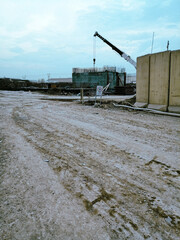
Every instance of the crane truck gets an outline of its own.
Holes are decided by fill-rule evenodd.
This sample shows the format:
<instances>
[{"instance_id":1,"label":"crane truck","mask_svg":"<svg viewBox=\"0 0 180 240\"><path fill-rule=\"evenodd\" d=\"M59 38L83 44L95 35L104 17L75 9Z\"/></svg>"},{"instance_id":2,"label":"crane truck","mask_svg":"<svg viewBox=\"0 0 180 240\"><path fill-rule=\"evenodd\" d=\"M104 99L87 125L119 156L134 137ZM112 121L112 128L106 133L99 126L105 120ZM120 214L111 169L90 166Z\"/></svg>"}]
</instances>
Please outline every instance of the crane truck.
<instances>
[{"instance_id":1,"label":"crane truck","mask_svg":"<svg viewBox=\"0 0 180 240\"><path fill-rule=\"evenodd\" d=\"M119 49L107 40L104 38L96 31L94 35L95 38L97 36L98 37L108 45L122 57L128 62L134 66L136 69L136 62L129 56L124 52ZM95 57L93 60L95 66L95 59L96 61Z\"/></svg>"}]
</instances>

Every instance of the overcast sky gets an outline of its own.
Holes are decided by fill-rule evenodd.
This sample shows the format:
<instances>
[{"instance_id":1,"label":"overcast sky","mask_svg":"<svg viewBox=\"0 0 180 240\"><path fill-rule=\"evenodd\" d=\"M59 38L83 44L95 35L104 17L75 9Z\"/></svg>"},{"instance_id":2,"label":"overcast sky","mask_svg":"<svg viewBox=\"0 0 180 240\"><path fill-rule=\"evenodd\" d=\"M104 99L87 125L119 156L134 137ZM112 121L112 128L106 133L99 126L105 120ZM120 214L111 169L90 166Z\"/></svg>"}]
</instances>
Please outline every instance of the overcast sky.
<instances>
[{"instance_id":1,"label":"overcast sky","mask_svg":"<svg viewBox=\"0 0 180 240\"><path fill-rule=\"evenodd\" d=\"M164 0L160 1L156 0L0 0L0 77L8 77L32 79L36 80L42 78L46 79L49 72L51 77L71 77L73 67L87 68L93 66L93 35L96 30L117 47L128 54L135 60L139 56L147 54L151 52L152 37L154 31L154 41L153 52L165 51L168 39L170 43L169 48L171 50L180 49L180 0ZM97 37L96 42L96 66L99 67L106 65L126 68L127 73L132 73L136 70L101 40Z\"/></svg>"}]
</instances>

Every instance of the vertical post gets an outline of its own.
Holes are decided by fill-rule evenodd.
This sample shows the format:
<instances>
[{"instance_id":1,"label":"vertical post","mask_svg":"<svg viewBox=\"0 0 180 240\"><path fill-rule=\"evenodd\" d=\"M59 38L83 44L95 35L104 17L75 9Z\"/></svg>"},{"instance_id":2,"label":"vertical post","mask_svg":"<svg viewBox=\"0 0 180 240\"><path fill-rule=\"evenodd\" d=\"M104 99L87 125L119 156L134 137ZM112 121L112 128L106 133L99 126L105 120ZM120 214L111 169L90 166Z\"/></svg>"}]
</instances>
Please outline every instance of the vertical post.
<instances>
[{"instance_id":1,"label":"vertical post","mask_svg":"<svg viewBox=\"0 0 180 240\"><path fill-rule=\"evenodd\" d=\"M82 105L84 103L83 94L84 96L83 89L84 88L81 88L80 97L81 95L81 101Z\"/></svg>"},{"instance_id":2,"label":"vertical post","mask_svg":"<svg viewBox=\"0 0 180 240\"><path fill-rule=\"evenodd\" d=\"M153 33L152 40L151 53L152 55L153 50L154 38L154 31Z\"/></svg>"}]
</instances>

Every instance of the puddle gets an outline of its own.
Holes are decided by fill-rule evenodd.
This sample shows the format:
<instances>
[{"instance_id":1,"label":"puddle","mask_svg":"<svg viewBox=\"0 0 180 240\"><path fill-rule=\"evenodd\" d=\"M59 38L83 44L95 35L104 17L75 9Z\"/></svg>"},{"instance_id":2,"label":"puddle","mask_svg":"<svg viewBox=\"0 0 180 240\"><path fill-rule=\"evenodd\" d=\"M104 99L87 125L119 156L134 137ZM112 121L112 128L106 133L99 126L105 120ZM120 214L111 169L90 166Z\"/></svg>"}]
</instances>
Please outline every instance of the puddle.
<instances>
[{"instance_id":1,"label":"puddle","mask_svg":"<svg viewBox=\"0 0 180 240\"><path fill-rule=\"evenodd\" d=\"M165 221L170 224L171 224L172 220L171 217L167 216L169 217L165 218Z\"/></svg>"}]
</instances>

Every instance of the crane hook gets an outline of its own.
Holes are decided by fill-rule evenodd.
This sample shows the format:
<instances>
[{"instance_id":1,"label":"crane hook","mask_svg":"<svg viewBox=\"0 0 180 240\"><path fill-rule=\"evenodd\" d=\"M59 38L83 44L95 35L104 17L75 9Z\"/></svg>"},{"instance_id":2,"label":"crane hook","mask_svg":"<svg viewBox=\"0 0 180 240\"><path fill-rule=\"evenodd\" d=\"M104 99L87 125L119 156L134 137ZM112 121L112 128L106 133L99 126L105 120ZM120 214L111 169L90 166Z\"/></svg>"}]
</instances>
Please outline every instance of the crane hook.
<instances>
[{"instance_id":1,"label":"crane hook","mask_svg":"<svg viewBox=\"0 0 180 240\"><path fill-rule=\"evenodd\" d=\"M93 37L93 66L95 69L96 57L96 37Z\"/></svg>"}]
</instances>

